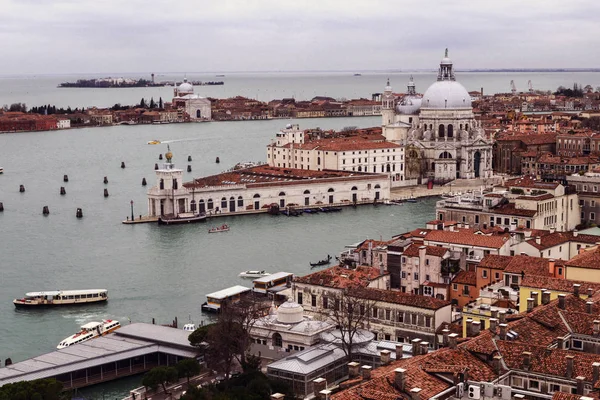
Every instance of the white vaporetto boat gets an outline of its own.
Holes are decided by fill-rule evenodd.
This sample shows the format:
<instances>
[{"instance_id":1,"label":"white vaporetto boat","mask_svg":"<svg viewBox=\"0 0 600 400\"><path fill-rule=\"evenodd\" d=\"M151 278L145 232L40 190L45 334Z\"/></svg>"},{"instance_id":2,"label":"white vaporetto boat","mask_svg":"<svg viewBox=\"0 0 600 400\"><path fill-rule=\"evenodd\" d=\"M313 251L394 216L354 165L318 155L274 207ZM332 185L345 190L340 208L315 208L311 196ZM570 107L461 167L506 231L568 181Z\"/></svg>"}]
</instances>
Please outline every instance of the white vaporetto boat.
<instances>
[{"instance_id":1,"label":"white vaporetto boat","mask_svg":"<svg viewBox=\"0 0 600 400\"><path fill-rule=\"evenodd\" d=\"M32 292L26 293L24 298L14 300L13 303L17 308L58 306L63 305L73 305L86 304L100 302L104 302L108 300L107 289L88 289L86 290L64 290L48 291Z\"/></svg>"},{"instance_id":2,"label":"white vaporetto boat","mask_svg":"<svg viewBox=\"0 0 600 400\"><path fill-rule=\"evenodd\" d=\"M238 275L241 277L248 278L257 278L270 275L270 273L263 271L265 270L258 271L260 270L249 270L242 272Z\"/></svg>"},{"instance_id":3,"label":"white vaporetto boat","mask_svg":"<svg viewBox=\"0 0 600 400\"><path fill-rule=\"evenodd\" d=\"M77 333L68 337L59 343L56 349L61 349L108 334L121 327L120 323L115 320L104 320L101 322L91 322L81 326L81 330Z\"/></svg>"}]
</instances>

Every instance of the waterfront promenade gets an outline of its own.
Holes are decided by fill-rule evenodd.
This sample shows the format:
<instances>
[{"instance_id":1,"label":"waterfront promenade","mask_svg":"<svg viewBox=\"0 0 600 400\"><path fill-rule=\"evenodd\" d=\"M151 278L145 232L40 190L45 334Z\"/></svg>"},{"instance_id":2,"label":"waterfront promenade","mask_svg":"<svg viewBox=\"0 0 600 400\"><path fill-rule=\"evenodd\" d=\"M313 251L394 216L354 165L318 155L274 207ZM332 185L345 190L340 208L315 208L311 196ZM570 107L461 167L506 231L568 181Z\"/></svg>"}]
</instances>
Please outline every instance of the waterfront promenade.
<instances>
[{"instance_id":1,"label":"waterfront promenade","mask_svg":"<svg viewBox=\"0 0 600 400\"><path fill-rule=\"evenodd\" d=\"M450 182L444 185L434 185L430 190L427 185L421 185L392 188L391 191L391 200L404 200L412 197L415 198L438 196L449 193L467 192L473 190L478 190L481 188L485 188L502 183L502 176L496 176L486 179L458 179Z\"/></svg>"}]
</instances>

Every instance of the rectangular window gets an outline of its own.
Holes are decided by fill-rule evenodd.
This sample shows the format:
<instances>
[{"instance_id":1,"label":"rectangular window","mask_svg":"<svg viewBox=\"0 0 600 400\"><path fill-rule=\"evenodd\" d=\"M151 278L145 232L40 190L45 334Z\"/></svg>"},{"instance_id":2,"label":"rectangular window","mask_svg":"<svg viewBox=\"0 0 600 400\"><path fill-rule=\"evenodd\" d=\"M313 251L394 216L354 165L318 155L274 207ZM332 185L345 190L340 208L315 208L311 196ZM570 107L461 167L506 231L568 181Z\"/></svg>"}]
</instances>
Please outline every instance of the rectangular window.
<instances>
[{"instance_id":1,"label":"rectangular window","mask_svg":"<svg viewBox=\"0 0 600 400\"><path fill-rule=\"evenodd\" d=\"M539 381L533 380L529 380L529 389L532 390L539 391L540 384Z\"/></svg>"},{"instance_id":2,"label":"rectangular window","mask_svg":"<svg viewBox=\"0 0 600 400\"><path fill-rule=\"evenodd\" d=\"M593 212L591 213L590 214L590 220L595 220L595 213Z\"/></svg>"},{"instance_id":3,"label":"rectangular window","mask_svg":"<svg viewBox=\"0 0 600 400\"><path fill-rule=\"evenodd\" d=\"M463 294L468 296L469 294L469 287L468 285L464 285L463 290Z\"/></svg>"},{"instance_id":4,"label":"rectangular window","mask_svg":"<svg viewBox=\"0 0 600 400\"><path fill-rule=\"evenodd\" d=\"M426 281L430 281L430 276L428 273L426 276Z\"/></svg>"},{"instance_id":5,"label":"rectangular window","mask_svg":"<svg viewBox=\"0 0 600 400\"><path fill-rule=\"evenodd\" d=\"M404 313L402 312L397 312L397 322L403 323L404 321Z\"/></svg>"},{"instance_id":6,"label":"rectangular window","mask_svg":"<svg viewBox=\"0 0 600 400\"><path fill-rule=\"evenodd\" d=\"M482 272L482 278L487 278L488 276L488 271L485 269L483 269Z\"/></svg>"},{"instance_id":7,"label":"rectangular window","mask_svg":"<svg viewBox=\"0 0 600 400\"><path fill-rule=\"evenodd\" d=\"M411 324L413 325L417 325L417 316L416 314L412 314L411 317Z\"/></svg>"},{"instance_id":8,"label":"rectangular window","mask_svg":"<svg viewBox=\"0 0 600 400\"><path fill-rule=\"evenodd\" d=\"M495 272L495 279L498 280L500 279L500 274L499 272Z\"/></svg>"},{"instance_id":9,"label":"rectangular window","mask_svg":"<svg viewBox=\"0 0 600 400\"><path fill-rule=\"evenodd\" d=\"M376 307L373 307L372 310L372 316L373 318L377 318L378 311Z\"/></svg>"},{"instance_id":10,"label":"rectangular window","mask_svg":"<svg viewBox=\"0 0 600 400\"><path fill-rule=\"evenodd\" d=\"M425 317L425 326L429 328L431 327L431 317Z\"/></svg>"},{"instance_id":11,"label":"rectangular window","mask_svg":"<svg viewBox=\"0 0 600 400\"><path fill-rule=\"evenodd\" d=\"M513 376L511 380L511 386L521 388L523 387L523 379L520 377L515 377Z\"/></svg>"},{"instance_id":12,"label":"rectangular window","mask_svg":"<svg viewBox=\"0 0 600 400\"><path fill-rule=\"evenodd\" d=\"M475 217L475 224L478 224L479 222L479 217L477 214Z\"/></svg>"},{"instance_id":13,"label":"rectangular window","mask_svg":"<svg viewBox=\"0 0 600 400\"><path fill-rule=\"evenodd\" d=\"M551 393L556 392L560 392L561 390L561 386L557 384L550 384L549 391Z\"/></svg>"},{"instance_id":14,"label":"rectangular window","mask_svg":"<svg viewBox=\"0 0 600 400\"><path fill-rule=\"evenodd\" d=\"M391 320L391 311L389 310L385 310L386 320Z\"/></svg>"},{"instance_id":15,"label":"rectangular window","mask_svg":"<svg viewBox=\"0 0 600 400\"><path fill-rule=\"evenodd\" d=\"M417 280L419 279L419 275L416 271L414 274L414 279Z\"/></svg>"},{"instance_id":16,"label":"rectangular window","mask_svg":"<svg viewBox=\"0 0 600 400\"><path fill-rule=\"evenodd\" d=\"M573 339L571 348L578 350L583 350L583 342L580 340L574 340Z\"/></svg>"},{"instance_id":17,"label":"rectangular window","mask_svg":"<svg viewBox=\"0 0 600 400\"><path fill-rule=\"evenodd\" d=\"M298 304L302 305L303 303L303 293L301 292L299 292L297 297L298 301L297 299Z\"/></svg>"},{"instance_id":18,"label":"rectangular window","mask_svg":"<svg viewBox=\"0 0 600 400\"><path fill-rule=\"evenodd\" d=\"M595 207L595 202L593 199L591 202L591 207Z\"/></svg>"},{"instance_id":19,"label":"rectangular window","mask_svg":"<svg viewBox=\"0 0 600 400\"><path fill-rule=\"evenodd\" d=\"M453 285L453 290L456 291L458 290L458 286L455 282Z\"/></svg>"},{"instance_id":20,"label":"rectangular window","mask_svg":"<svg viewBox=\"0 0 600 400\"><path fill-rule=\"evenodd\" d=\"M326 309L328 308L328 298L326 296L322 296L323 308Z\"/></svg>"}]
</instances>

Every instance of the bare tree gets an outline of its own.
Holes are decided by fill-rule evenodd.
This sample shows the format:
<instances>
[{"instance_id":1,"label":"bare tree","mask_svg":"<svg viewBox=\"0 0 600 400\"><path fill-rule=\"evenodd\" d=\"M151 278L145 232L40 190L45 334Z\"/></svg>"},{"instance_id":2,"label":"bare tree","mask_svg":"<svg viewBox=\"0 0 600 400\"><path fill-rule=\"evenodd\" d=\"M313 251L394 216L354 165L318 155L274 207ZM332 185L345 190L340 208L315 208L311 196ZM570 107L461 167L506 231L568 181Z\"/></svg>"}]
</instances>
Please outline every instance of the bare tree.
<instances>
[{"instance_id":1,"label":"bare tree","mask_svg":"<svg viewBox=\"0 0 600 400\"><path fill-rule=\"evenodd\" d=\"M242 367L245 367L246 361L246 354L250 346L250 332L258 319L268 314L270 306L268 302L263 301L264 298L258 298L256 294L253 293L244 297L227 311L234 313L233 314L234 319L239 326L240 334L238 337L238 347L240 351L236 357Z\"/></svg>"},{"instance_id":2,"label":"bare tree","mask_svg":"<svg viewBox=\"0 0 600 400\"><path fill-rule=\"evenodd\" d=\"M329 294L327 297L327 309L323 311L328 313L330 320L335 324L340 337L341 344L349 362L351 362L355 337L360 329L367 329L375 306L375 301L352 295L352 288L346 288L341 291Z\"/></svg>"}]
</instances>

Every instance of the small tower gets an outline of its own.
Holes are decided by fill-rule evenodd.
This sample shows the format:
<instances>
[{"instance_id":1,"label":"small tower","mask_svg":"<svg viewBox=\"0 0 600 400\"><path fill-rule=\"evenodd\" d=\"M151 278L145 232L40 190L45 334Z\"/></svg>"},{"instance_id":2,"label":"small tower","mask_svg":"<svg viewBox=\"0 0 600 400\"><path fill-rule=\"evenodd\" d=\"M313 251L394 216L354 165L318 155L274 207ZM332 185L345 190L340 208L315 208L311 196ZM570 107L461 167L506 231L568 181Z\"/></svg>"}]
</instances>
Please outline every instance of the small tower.
<instances>
[{"instance_id":1,"label":"small tower","mask_svg":"<svg viewBox=\"0 0 600 400\"><path fill-rule=\"evenodd\" d=\"M448 56L448 49L446 48L444 57L441 61L437 79L439 81L455 81L455 76L453 70L453 65L451 60Z\"/></svg>"},{"instance_id":2,"label":"small tower","mask_svg":"<svg viewBox=\"0 0 600 400\"><path fill-rule=\"evenodd\" d=\"M390 86L389 77L382 97L382 125L385 126L392 124L394 120L394 116L395 98L392 91L392 87Z\"/></svg>"},{"instance_id":3,"label":"small tower","mask_svg":"<svg viewBox=\"0 0 600 400\"><path fill-rule=\"evenodd\" d=\"M154 205L154 211L151 203L149 215L161 215L176 214L186 212L186 209L179 209L178 198L186 198L187 196L182 186L183 180L183 170L175 168L172 162L173 155L168 145L168 151L165 155L166 161L159 169L155 171L157 180L157 184L155 193L159 203Z\"/></svg>"},{"instance_id":4,"label":"small tower","mask_svg":"<svg viewBox=\"0 0 600 400\"><path fill-rule=\"evenodd\" d=\"M411 74L407 88L407 96L415 96L416 94L416 87L413 78L413 77Z\"/></svg>"}]
</instances>

